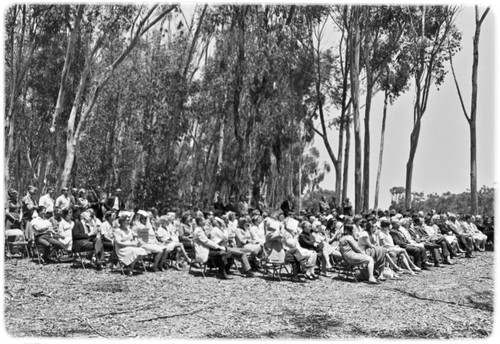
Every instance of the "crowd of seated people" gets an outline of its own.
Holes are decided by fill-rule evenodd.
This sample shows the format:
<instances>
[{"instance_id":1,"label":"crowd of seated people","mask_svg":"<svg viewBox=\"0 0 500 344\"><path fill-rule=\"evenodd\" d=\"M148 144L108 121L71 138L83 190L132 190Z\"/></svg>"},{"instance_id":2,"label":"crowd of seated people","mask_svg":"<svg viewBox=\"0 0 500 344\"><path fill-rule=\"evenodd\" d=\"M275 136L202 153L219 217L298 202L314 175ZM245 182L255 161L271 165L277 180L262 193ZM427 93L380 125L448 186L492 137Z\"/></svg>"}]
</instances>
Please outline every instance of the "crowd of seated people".
<instances>
[{"instance_id":1,"label":"crowd of seated people","mask_svg":"<svg viewBox=\"0 0 500 344\"><path fill-rule=\"evenodd\" d=\"M236 262L241 266L240 273L246 277L254 277L256 272L262 272L262 263L272 257L292 266L291 277L292 281L317 280L320 276L329 277L335 261L342 259L350 264L359 266L368 283L378 284L388 278L399 279L403 273L415 276L434 267L454 264L457 257L474 258L474 252L481 252L494 244L494 218L432 211L426 214L422 212L399 214L394 209L353 215L349 201L337 209L328 204L324 198L320 201L320 212L295 212L292 196L281 203L281 210L271 210L262 199L255 208L248 203L249 197L243 197L236 203L236 197L230 197L227 205L218 196L213 205L203 211L197 209L161 214L156 208L127 210L120 189L108 197L98 186L90 190L62 188L61 195L54 200L54 189L49 187L36 203L36 187L29 186L25 197L19 200L16 190L9 190L6 205L6 228L22 228L29 239L40 249L42 260L46 263L52 261L52 251L89 252L97 270L121 263L127 275L132 275L138 261L151 256L151 272L161 272L171 265L178 270L193 265L201 266L209 261L214 262L219 279L228 279ZM342 214L342 209L347 209L347 214Z\"/></svg>"}]
</instances>

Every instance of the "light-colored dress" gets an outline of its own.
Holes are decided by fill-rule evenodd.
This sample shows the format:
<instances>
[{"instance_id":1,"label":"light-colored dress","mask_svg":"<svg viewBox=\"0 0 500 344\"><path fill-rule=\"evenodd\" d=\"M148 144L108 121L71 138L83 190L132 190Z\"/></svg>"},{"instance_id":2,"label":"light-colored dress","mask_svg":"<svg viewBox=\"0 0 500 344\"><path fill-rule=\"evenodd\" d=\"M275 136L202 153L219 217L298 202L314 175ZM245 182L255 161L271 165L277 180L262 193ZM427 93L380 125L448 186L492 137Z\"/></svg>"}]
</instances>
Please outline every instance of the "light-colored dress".
<instances>
[{"instance_id":1,"label":"light-colored dress","mask_svg":"<svg viewBox=\"0 0 500 344\"><path fill-rule=\"evenodd\" d=\"M386 253L387 253L386 248L377 246L373 242L372 244L371 235L366 231L362 231L359 235L358 241L358 245L361 250L366 254L372 257L375 263L375 269L380 269L384 266Z\"/></svg>"},{"instance_id":2,"label":"light-colored dress","mask_svg":"<svg viewBox=\"0 0 500 344\"><path fill-rule=\"evenodd\" d=\"M265 232L263 227L259 226L252 225L250 228L250 234L253 241L259 244L264 244L265 242Z\"/></svg>"},{"instance_id":3,"label":"light-colored dress","mask_svg":"<svg viewBox=\"0 0 500 344\"><path fill-rule=\"evenodd\" d=\"M163 251L164 247L157 239L152 226L144 225L140 223L134 224L133 231L137 235L137 239L141 244L141 248L145 249L149 253L158 253Z\"/></svg>"},{"instance_id":4,"label":"light-colored dress","mask_svg":"<svg viewBox=\"0 0 500 344\"><path fill-rule=\"evenodd\" d=\"M169 224L166 229L162 226L158 227L157 233L156 233L160 242L164 245L167 251L171 251L174 250L176 244L179 243L179 236L175 228L172 224Z\"/></svg>"},{"instance_id":5,"label":"light-colored dress","mask_svg":"<svg viewBox=\"0 0 500 344\"><path fill-rule=\"evenodd\" d=\"M339 241L339 248L341 253L343 257L348 263L353 264L360 264L368 262L371 258L367 254L361 253L356 252L353 248L358 246L354 238L350 235L344 235Z\"/></svg>"},{"instance_id":6,"label":"light-colored dress","mask_svg":"<svg viewBox=\"0 0 500 344\"><path fill-rule=\"evenodd\" d=\"M128 244L132 243L134 244L138 244L138 242L135 238L131 230L127 228L127 232L119 228L114 230L114 236L116 253L120 261L125 265L129 265L133 262L140 256L147 256L146 250L138 246L120 246L120 244Z\"/></svg>"},{"instance_id":7,"label":"light-colored dress","mask_svg":"<svg viewBox=\"0 0 500 344\"><path fill-rule=\"evenodd\" d=\"M63 219L61 219L58 229L59 235L61 235L61 238L57 239L63 244L65 250L70 251L72 250L72 230L74 226L74 221L68 222Z\"/></svg>"},{"instance_id":8,"label":"light-colored dress","mask_svg":"<svg viewBox=\"0 0 500 344\"><path fill-rule=\"evenodd\" d=\"M387 232L387 233L381 230L377 232L377 234L379 242L382 247L386 248L387 252L393 255L393 256L402 253L406 250L397 245L395 245L391 235Z\"/></svg>"}]
</instances>

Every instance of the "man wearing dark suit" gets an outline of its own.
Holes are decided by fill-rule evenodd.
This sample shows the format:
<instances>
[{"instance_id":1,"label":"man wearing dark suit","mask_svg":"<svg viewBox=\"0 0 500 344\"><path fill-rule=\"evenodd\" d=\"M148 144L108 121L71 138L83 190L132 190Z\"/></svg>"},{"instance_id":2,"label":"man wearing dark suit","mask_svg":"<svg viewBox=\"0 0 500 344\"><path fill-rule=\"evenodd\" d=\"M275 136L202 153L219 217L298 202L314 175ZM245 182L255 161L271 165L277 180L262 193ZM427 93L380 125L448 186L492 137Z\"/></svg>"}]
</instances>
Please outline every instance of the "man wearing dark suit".
<instances>
[{"instance_id":1,"label":"man wearing dark suit","mask_svg":"<svg viewBox=\"0 0 500 344\"><path fill-rule=\"evenodd\" d=\"M103 214L101 206L101 199L100 194L101 188L98 186L94 185L90 185L88 189L87 199L91 208L94 210L94 213L101 222L103 218Z\"/></svg>"},{"instance_id":2,"label":"man wearing dark suit","mask_svg":"<svg viewBox=\"0 0 500 344\"><path fill-rule=\"evenodd\" d=\"M216 196L216 200L213 204L213 207L215 211L220 212L218 213L222 214L225 212L225 208L224 204L220 195L218 195Z\"/></svg>"},{"instance_id":3,"label":"man wearing dark suit","mask_svg":"<svg viewBox=\"0 0 500 344\"><path fill-rule=\"evenodd\" d=\"M412 245L400 231L398 230L400 225L399 220L395 219L391 221L392 228L389 233L391 236L395 245L397 245L405 249L409 255L413 257L414 263L415 265L424 270L428 270L427 263L426 265L427 259L427 255L426 250L424 247Z\"/></svg>"},{"instance_id":4,"label":"man wearing dark suit","mask_svg":"<svg viewBox=\"0 0 500 344\"><path fill-rule=\"evenodd\" d=\"M226 203L225 210L227 212L231 212L239 215L238 213L238 209L236 204L236 200L234 195L231 195L229 199L229 201L227 205Z\"/></svg>"},{"instance_id":5,"label":"man wearing dark suit","mask_svg":"<svg viewBox=\"0 0 500 344\"><path fill-rule=\"evenodd\" d=\"M288 195L286 200L282 202L281 207L280 207L283 212L285 217L288 217L289 214L293 214L294 210L294 206L293 199L292 195Z\"/></svg>"}]
</instances>

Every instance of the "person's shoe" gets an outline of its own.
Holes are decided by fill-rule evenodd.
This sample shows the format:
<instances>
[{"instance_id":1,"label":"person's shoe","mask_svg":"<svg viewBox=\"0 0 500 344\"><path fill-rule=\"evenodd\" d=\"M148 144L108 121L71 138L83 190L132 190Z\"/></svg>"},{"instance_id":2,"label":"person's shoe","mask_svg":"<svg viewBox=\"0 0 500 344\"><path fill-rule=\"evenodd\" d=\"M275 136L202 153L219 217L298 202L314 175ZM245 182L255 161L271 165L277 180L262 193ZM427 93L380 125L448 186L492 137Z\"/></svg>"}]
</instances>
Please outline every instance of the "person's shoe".
<instances>
[{"instance_id":1,"label":"person's shoe","mask_svg":"<svg viewBox=\"0 0 500 344\"><path fill-rule=\"evenodd\" d=\"M434 265L434 267L438 268L442 268L443 266L438 262L437 261Z\"/></svg>"},{"instance_id":2,"label":"person's shoe","mask_svg":"<svg viewBox=\"0 0 500 344\"><path fill-rule=\"evenodd\" d=\"M293 282L297 282L301 283L305 281L303 280L297 275L293 276L291 278L292 283Z\"/></svg>"},{"instance_id":3,"label":"person's shoe","mask_svg":"<svg viewBox=\"0 0 500 344\"><path fill-rule=\"evenodd\" d=\"M254 277L255 277L255 276L254 272L250 271L248 271L245 273L245 277L249 278Z\"/></svg>"},{"instance_id":4,"label":"person's shoe","mask_svg":"<svg viewBox=\"0 0 500 344\"><path fill-rule=\"evenodd\" d=\"M446 258L443 262L443 264L449 265L453 265L454 263L451 262L450 258Z\"/></svg>"},{"instance_id":5,"label":"person's shoe","mask_svg":"<svg viewBox=\"0 0 500 344\"><path fill-rule=\"evenodd\" d=\"M417 267L412 268L413 271L418 272L422 270L422 268L415 266Z\"/></svg>"},{"instance_id":6,"label":"person's shoe","mask_svg":"<svg viewBox=\"0 0 500 344\"><path fill-rule=\"evenodd\" d=\"M425 266L432 267L433 265L433 264L427 261L425 262Z\"/></svg>"},{"instance_id":7,"label":"person's shoe","mask_svg":"<svg viewBox=\"0 0 500 344\"><path fill-rule=\"evenodd\" d=\"M475 258L475 256L474 256L470 253L466 253L465 258Z\"/></svg>"},{"instance_id":8,"label":"person's shoe","mask_svg":"<svg viewBox=\"0 0 500 344\"><path fill-rule=\"evenodd\" d=\"M229 278L225 272L223 273L219 273L217 274L217 278L224 280L228 280Z\"/></svg>"},{"instance_id":9,"label":"person's shoe","mask_svg":"<svg viewBox=\"0 0 500 344\"><path fill-rule=\"evenodd\" d=\"M314 280L316 279L312 276L314 275L308 274L304 274L304 277L309 280Z\"/></svg>"},{"instance_id":10,"label":"person's shoe","mask_svg":"<svg viewBox=\"0 0 500 344\"><path fill-rule=\"evenodd\" d=\"M430 266L425 265L420 269L430 271L432 270Z\"/></svg>"},{"instance_id":11,"label":"person's shoe","mask_svg":"<svg viewBox=\"0 0 500 344\"><path fill-rule=\"evenodd\" d=\"M381 284L381 282L377 280L368 280L368 284Z\"/></svg>"}]
</instances>

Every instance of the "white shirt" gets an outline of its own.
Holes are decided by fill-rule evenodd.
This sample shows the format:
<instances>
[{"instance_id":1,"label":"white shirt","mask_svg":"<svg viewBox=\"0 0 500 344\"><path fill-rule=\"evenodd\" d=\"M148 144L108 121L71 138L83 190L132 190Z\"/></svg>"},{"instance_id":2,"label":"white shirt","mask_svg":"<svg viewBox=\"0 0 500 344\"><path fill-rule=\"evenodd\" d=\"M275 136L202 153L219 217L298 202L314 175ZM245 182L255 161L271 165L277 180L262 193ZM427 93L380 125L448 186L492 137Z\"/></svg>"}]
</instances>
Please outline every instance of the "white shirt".
<instances>
[{"instance_id":1,"label":"white shirt","mask_svg":"<svg viewBox=\"0 0 500 344\"><path fill-rule=\"evenodd\" d=\"M218 227L213 227L210 235L212 240L216 243L220 245L223 245L227 243L229 238L229 234L227 229L222 229Z\"/></svg>"},{"instance_id":2,"label":"white shirt","mask_svg":"<svg viewBox=\"0 0 500 344\"><path fill-rule=\"evenodd\" d=\"M45 233L50 230L51 232L53 228L51 221L49 219L45 219L41 217L35 217L31 222L32 227L36 235L40 235Z\"/></svg>"},{"instance_id":3,"label":"white shirt","mask_svg":"<svg viewBox=\"0 0 500 344\"><path fill-rule=\"evenodd\" d=\"M47 193L40 198L39 202L39 206L44 206L47 212L53 212L54 210L54 199Z\"/></svg>"},{"instance_id":4,"label":"white shirt","mask_svg":"<svg viewBox=\"0 0 500 344\"><path fill-rule=\"evenodd\" d=\"M57 207L61 210L69 209L71 203L70 198L64 195L60 195L56 200L55 205Z\"/></svg>"},{"instance_id":5,"label":"white shirt","mask_svg":"<svg viewBox=\"0 0 500 344\"><path fill-rule=\"evenodd\" d=\"M113 240L113 227L108 221L104 221L101 226L101 233L104 237L108 239Z\"/></svg>"},{"instance_id":6,"label":"white shirt","mask_svg":"<svg viewBox=\"0 0 500 344\"><path fill-rule=\"evenodd\" d=\"M116 196L114 201L113 208L111 209L118 210L119 210L119 201L118 197L117 198Z\"/></svg>"}]
</instances>

